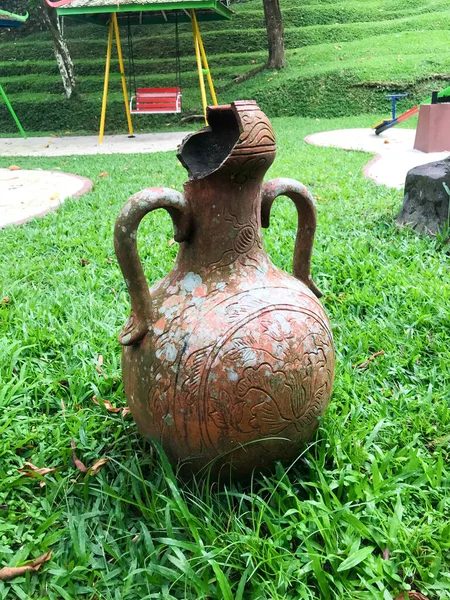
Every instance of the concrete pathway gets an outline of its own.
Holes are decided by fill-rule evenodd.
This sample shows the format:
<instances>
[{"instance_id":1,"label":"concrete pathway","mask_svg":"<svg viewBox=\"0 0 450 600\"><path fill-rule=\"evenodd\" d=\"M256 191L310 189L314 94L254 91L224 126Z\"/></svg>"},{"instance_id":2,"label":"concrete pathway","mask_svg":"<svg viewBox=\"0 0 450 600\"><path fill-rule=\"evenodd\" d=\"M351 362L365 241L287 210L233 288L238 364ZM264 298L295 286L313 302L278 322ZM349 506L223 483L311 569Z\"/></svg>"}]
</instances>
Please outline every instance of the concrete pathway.
<instances>
[{"instance_id":1,"label":"concrete pathway","mask_svg":"<svg viewBox=\"0 0 450 600\"><path fill-rule=\"evenodd\" d=\"M76 197L90 190L93 184L90 180L79 176L55 171L29 170L20 170L0 169L0 228L13 224L21 224L37 216L42 216L51 211L57 209L68 197Z\"/></svg>"},{"instance_id":2,"label":"concrete pathway","mask_svg":"<svg viewBox=\"0 0 450 600\"><path fill-rule=\"evenodd\" d=\"M0 156L6 157L27 156L61 156L80 155L149 153L175 150L189 132L169 132L163 133L137 134L135 138L130 138L126 135L119 135L105 136L102 144L98 145L98 136L31 137L26 139L20 138L0 138Z\"/></svg>"},{"instance_id":3,"label":"concrete pathway","mask_svg":"<svg viewBox=\"0 0 450 600\"><path fill-rule=\"evenodd\" d=\"M372 129L352 129L328 131L310 135L305 138L307 144L368 152L377 155L364 167L364 174L379 184L383 184L389 187L400 188L404 186L406 174L413 167L445 158L450 155L450 139L449 143L449 152L433 153L424 153L413 149L415 136L415 130L407 129L397 129L393 128L377 136Z\"/></svg>"}]
</instances>

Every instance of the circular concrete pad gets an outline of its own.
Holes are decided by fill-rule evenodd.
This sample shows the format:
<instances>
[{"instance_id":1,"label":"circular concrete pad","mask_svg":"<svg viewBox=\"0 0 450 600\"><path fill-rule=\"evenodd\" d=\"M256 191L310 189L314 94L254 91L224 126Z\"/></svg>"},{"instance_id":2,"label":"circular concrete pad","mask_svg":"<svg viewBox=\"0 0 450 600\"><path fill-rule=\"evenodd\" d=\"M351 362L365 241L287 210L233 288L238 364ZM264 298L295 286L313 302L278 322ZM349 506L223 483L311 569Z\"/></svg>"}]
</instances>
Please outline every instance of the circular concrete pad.
<instances>
[{"instance_id":1,"label":"circular concrete pad","mask_svg":"<svg viewBox=\"0 0 450 600\"><path fill-rule=\"evenodd\" d=\"M366 166L364 170L365 176L371 178L378 184L383 184L390 187L403 188L407 172L414 167L448 157L449 152L433 153L426 153L413 149L415 134L415 129L396 129L392 128L378 136L370 129L352 129L327 131L309 135L304 139L308 144L367 152L377 155Z\"/></svg>"},{"instance_id":2,"label":"circular concrete pad","mask_svg":"<svg viewBox=\"0 0 450 600\"><path fill-rule=\"evenodd\" d=\"M35 217L44 215L51 211L56 210L67 198L80 196L91 189L93 185L90 180L76 175L54 171L32 170L13 170L0 168L0 228L13 224L21 224Z\"/></svg>"}]
</instances>

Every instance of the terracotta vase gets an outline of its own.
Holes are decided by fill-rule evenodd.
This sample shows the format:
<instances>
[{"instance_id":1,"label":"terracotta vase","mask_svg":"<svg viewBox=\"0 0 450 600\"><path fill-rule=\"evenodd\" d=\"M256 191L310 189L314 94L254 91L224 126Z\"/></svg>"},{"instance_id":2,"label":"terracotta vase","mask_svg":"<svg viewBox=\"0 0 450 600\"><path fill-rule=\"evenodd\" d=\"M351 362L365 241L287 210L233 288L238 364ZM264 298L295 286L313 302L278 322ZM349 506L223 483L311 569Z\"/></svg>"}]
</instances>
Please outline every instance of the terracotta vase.
<instances>
[{"instance_id":1,"label":"terracotta vase","mask_svg":"<svg viewBox=\"0 0 450 600\"><path fill-rule=\"evenodd\" d=\"M318 426L318 417L324 413L332 391L334 368L334 348L328 319L318 299L320 293L310 276L310 261L316 224L316 212L312 197L302 183L289 179L276 179L262 184L263 176L275 158L276 146L271 123L254 101L240 101L207 109L209 126L187 137L179 148L178 158L190 174L183 194L168 188L148 188L133 196L120 211L115 228L115 249L131 300L131 314L119 338L123 348L123 381L130 409L141 432L159 441L174 464L181 460L191 472L229 467L238 475L269 468L278 460L293 460ZM159 208L167 209L173 220L176 241L181 245L172 271L149 290L137 251L136 238L139 223L147 213ZM293 277L274 266L264 249L260 227L268 227L272 202L281 194L292 199L298 211L298 230L295 243Z\"/></svg>"}]
</instances>

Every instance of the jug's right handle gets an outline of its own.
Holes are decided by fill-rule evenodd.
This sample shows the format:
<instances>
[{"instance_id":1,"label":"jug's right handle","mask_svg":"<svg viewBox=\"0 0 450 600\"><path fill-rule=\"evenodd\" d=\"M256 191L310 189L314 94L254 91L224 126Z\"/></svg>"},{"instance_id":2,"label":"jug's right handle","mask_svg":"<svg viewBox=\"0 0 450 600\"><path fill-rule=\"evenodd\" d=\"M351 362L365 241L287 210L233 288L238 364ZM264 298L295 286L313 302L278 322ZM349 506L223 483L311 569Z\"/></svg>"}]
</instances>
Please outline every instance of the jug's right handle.
<instances>
[{"instance_id":1,"label":"jug's right handle","mask_svg":"<svg viewBox=\"0 0 450 600\"><path fill-rule=\"evenodd\" d=\"M264 183L262 190L262 198L261 213L262 227L267 228L270 223L270 213L273 202L279 196L288 196L296 205L298 216L298 225L293 258L293 275L307 286L319 299L323 294L315 284L310 273L311 258L316 226L316 210L314 201L310 193L304 185L295 180L287 178L277 178Z\"/></svg>"},{"instance_id":2,"label":"jug's right handle","mask_svg":"<svg viewBox=\"0 0 450 600\"><path fill-rule=\"evenodd\" d=\"M153 321L151 296L139 256L137 246L137 231L142 218L151 211L160 208L166 209L171 216L174 227L174 239L178 242L184 241L188 238L191 219L191 214L187 203L182 194L170 188L148 188L131 197L123 207L119 214L115 224L114 239L115 252L131 298L131 314L125 326L119 336L119 340L122 345L132 345L137 343L141 340L152 325Z\"/></svg>"}]
</instances>

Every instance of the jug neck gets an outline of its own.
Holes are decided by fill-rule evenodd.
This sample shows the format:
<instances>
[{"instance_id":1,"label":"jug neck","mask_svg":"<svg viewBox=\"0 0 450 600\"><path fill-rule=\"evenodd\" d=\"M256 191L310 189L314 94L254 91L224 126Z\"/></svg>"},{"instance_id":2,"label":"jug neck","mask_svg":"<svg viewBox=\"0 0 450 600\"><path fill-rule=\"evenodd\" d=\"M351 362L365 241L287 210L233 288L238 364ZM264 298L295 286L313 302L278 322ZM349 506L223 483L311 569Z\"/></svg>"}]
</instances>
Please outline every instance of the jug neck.
<instances>
[{"instance_id":1,"label":"jug neck","mask_svg":"<svg viewBox=\"0 0 450 600\"><path fill-rule=\"evenodd\" d=\"M201 180L191 181L185 184L185 197L191 209L193 217L191 238L181 245L179 259L188 261L190 270L202 271L211 267L231 265L238 259L246 256L254 257L263 250L261 227L261 196L262 176L248 180L244 183L238 183L225 173L215 173Z\"/></svg>"},{"instance_id":2,"label":"jug neck","mask_svg":"<svg viewBox=\"0 0 450 600\"><path fill-rule=\"evenodd\" d=\"M229 266L231 270L234 264L253 259L257 263L256 255L262 252L261 221L260 211L262 179L275 158L276 147L274 134L270 122L254 101L237 101L229 105L210 107L207 112L208 126L186 138L179 148L178 157L189 173L189 179L185 186L185 198L189 206L192 217L192 226L190 238L182 244L179 259L186 262L185 267L190 265L192 271Z\"/></svg>"}]
</instances>

